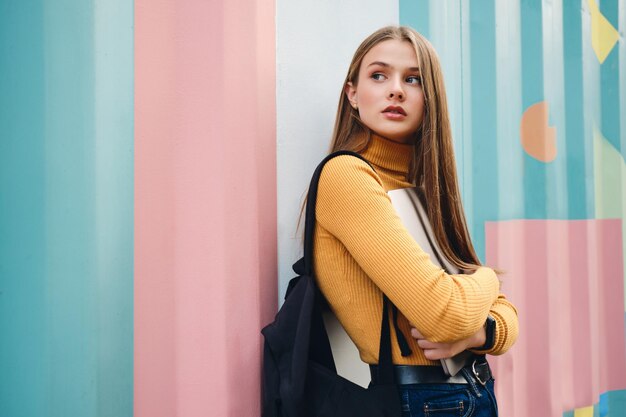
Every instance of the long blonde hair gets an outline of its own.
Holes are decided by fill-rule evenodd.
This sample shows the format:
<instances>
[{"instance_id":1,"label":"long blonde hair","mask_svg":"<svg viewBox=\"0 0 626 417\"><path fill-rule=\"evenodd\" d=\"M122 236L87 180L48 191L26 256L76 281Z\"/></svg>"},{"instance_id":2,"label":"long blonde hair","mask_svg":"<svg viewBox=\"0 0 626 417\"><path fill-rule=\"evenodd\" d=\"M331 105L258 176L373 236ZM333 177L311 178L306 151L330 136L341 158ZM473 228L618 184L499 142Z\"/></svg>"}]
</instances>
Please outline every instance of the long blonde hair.
<instances>
[{"instance_id":1,"label":"long blonde hair","mask_svg":"<svg viewBox=\"0 0 626 417\"><path fill-rule=\"evenodd\" d=\"M414 47L419 65L425 102L423 122L415 134L415 152L410 166L408 180L417 185L423 197L428 217L437 241L445 257L462 270L473 271L481 265L471 241L460 197L443 75L437 54L428 40L411 28L403 26L388 26L378 30L363 41L354 54L343 87L350 82L357 87L359 72L363 58L374 46L383 41L395 39L409 42ZM351 106L343 88L340 96L330 151L347 150L361 152L367 148L371 140L371 130L360 120L358 111Z\"/></svg>"}]
</instances>

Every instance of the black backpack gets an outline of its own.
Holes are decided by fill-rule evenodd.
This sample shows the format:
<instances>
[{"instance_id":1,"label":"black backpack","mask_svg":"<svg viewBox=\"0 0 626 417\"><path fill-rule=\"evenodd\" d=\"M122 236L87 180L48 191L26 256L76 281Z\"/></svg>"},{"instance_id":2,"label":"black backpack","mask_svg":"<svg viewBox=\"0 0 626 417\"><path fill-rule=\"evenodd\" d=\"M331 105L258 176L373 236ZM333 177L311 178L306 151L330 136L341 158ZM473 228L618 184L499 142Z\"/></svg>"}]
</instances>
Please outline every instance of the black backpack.
<instances>
[{"instance_id":1,"label":"black backpack","mask_svg":"<svg viewBox=\"0 0 626 417\"><path fill-rule=\"evenodd\" d=\"M322 306L325 301L316 284L313 271L313 241L316 199L319 179L325 163L334 157L341 155L351 155L366 161L361 155L348 151L340 151L327 156L318 166L312 178L308 194L306 209L304 255L293 267L298 276L290 281L283 304L272 323L263 328L264 344L262 391L262 417L397 417L401 416L400 398L394 378L391 350L389 311L394 306L383 294L383 306L377 384L366 389L338 375L335 366L329 340L322 317Z\"/></svg>"}]
</instances>

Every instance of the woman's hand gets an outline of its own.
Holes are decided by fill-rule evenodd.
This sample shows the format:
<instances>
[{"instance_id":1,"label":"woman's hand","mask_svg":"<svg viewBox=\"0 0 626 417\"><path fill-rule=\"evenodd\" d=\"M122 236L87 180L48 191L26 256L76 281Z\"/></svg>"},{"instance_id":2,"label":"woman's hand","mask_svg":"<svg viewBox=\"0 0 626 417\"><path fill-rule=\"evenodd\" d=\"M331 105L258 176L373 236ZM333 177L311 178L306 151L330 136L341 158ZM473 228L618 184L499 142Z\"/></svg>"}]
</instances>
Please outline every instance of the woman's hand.
<instances>
[{"instance_id":1,"label":"woman's hand","mask_svg":"<svg viewBox=\"0 0 626 417\"><path fill-rule=\"evenodd\" d=\"M418 345L424 352L425 357L430 360L436 360L450 358L463 351L472 348L483 346L486 341L486 332L484 326L480 330L473 335L465 339L449 343L437 343L429 341L415 328L412 327L411 334L417 341Z\"/></svg>"}]
</instances>

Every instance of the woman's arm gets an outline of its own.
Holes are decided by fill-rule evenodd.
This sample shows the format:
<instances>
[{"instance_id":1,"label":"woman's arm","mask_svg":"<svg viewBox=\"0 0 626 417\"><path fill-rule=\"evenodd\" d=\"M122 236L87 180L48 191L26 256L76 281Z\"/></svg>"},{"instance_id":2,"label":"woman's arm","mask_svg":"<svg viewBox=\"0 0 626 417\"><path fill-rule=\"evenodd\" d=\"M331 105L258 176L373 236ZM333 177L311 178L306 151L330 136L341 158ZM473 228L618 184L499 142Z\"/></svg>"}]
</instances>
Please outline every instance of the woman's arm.
<instances>
[{"instance_id":1,"label":"woman's arm","mask_svg":"<svg viewBox=\"0 0 626 417\"><path fill-rule=\"evenodd\" d=\"M490 309L490 316L495 320L496 326L493 346L485 350L471 349L473 352L481 354L501 355L508 351L512 345L516 342L519 332L519 327L517 311L513 304L506 299L504 295L500 294Z\"/></svg>"},{"instance_id":2,"label":"woman's arm","mask_svg":"<svg viewBox=\"0 0 626 417\"><path fill-rule=\"evenodd\" d=\"M390 299L415 327L419 328L427 339L436 342L450 342L471 336L482 327L499 292L499 282L495 272L483 266L471 275L449 275L430 261L430 257L421 249L408 232L397 215L379 177L365 162L350 156L339 156L328 162L323 171L320 179L316 209L316 217L319 225L340 240L362 269Z\"/></svg>"},{"instance_id":3,"label":"woman's arm","mask_svg":"<svg viewBox=\"0 0 626 417\"><path fill-rule=\"evenodd\" d=\"M491 308L490 315L495 321L495 332L493 342L488 348L482 350L477 348L483 347L487 341L485 328L466 338L456 341L448 343L438 343L432 342L425 338L417 329L413 328L410 334L417 340L418 346L424 350L424 354L427 359L434 360L449 358L465 350L470 350L479 354L484 354L499 355L503 354L514 344L517 339L519 330L517 312L514 306L501 294Z\"/></svg>"}]
</instances>

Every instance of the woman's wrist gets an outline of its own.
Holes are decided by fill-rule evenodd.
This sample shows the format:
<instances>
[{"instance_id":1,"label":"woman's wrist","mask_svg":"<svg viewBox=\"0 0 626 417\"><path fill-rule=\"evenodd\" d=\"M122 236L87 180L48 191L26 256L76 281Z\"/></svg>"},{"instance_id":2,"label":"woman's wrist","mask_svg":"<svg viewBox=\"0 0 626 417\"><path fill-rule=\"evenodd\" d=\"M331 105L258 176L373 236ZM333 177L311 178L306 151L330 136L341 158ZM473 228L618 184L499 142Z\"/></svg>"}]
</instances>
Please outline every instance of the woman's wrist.
<instances>
[{"instance_id":1,"label":"woman's wrist","mask_svg":"<svg viewBox=\"0 0 626 417\"><path fill-rule=\"evenodd\" d=\"M495 326L496 328L495 320L490 316L488 316L483 327L474 335L476 339L473 344L472 348L478 350L483 350L481 351L492 349L495 341Z\"/></svg>"},{"instance_id":2,"label":"woman's wrist","mask_svg":"<svg viewBox=\"0 0 626 417\"><path fill-rule=\"evenodd\" d=\"M481 347L485 345L487 339L486 334L486 329L484 325L480 330L473 335L470 345L468 348L472 349L473 348L477 348Z\"/></svg>"}]
</instances>

